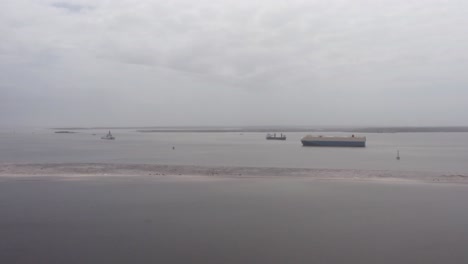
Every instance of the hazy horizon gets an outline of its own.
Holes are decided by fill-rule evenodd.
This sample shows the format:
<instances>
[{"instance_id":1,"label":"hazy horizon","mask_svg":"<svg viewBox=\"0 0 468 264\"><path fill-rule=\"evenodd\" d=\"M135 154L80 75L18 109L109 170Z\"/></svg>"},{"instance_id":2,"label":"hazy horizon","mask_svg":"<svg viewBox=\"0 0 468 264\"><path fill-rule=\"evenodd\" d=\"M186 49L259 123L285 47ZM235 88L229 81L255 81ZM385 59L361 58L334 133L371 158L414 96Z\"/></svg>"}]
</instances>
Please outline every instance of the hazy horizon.
<instances>
[{"instance_id":1,"label":"hazy horizon","mask_svg":"<svg viewBox=\"0 0 468 264\"><path fill-rule=\"evenodd\" d=\"M350 1L338 0L288 1L236 0L212 1L200 0L148 1L42 0L5 1L0 10L0 127L191 126L335 126L468 126L468 74L468 36L465 28L468 23L468 2L453 0L443 1Z\"/></svg>"},{"instance_id":2,"label":"hazy horizon","mask_svg":"<svg viewBox=\"0 0 468 264\"><path fill-rule=\"evenodd\" d=\"M75 133L84 133L110 130L118 134L120 130L131 131L143 133L156 133L160 132L173 133L181 132L200 133L222 132L239 133L271 133L275 132L292 133L297 132L318 133L322 132L331 133L356 133L360 134L391 133L468 133L468 126L346 126L330 125L326 126L312 125L254 125L206 126L202 125L194 126L159 126L155 125L131 126L56 126L52 127L38 126L0 126L0 132L5 133L14 133L18 132L23 133L39 132L52 133L66 133L70 132Z\"/></svg>"}]
</instances>

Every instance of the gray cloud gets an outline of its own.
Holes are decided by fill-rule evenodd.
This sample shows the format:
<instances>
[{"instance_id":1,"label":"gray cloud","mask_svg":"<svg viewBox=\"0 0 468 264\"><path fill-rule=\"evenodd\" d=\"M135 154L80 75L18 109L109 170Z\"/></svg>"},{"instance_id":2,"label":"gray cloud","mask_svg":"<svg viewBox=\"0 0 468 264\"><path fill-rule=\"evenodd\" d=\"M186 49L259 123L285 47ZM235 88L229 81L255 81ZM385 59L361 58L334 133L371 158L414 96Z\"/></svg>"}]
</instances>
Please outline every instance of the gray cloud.
<instances>
[{"instance_id":1,"label":"gray cloud","mask_svg":"<svg viewBox=\"0 0 468 264\"><path fill-rule=\"evenodd\" d=\"M468 65L466 25L468 4L463 1L339 1L215 1L132 1L128 0L102 1L83 0L62 2L17 0L7 2L0 12L0 87L2 107L0 118L9 124L62 125L145 125L240 125L245 124L354 125L467 125L468 78L464 71Z\"/></svg>"},{"instance_id":2,"label":"gray cloud","mask_svg":"<svg viewBox=\"0 0 468 264\"><path fill-rule=\"evenodd\" d=\"M71 13L78 13L82 11L87 9L91 9L91 7L89 6L87 6L76 4L65 2L56 2L52 4L52 6L58 8L63 9Z\"/></svg>"}]
</instances>

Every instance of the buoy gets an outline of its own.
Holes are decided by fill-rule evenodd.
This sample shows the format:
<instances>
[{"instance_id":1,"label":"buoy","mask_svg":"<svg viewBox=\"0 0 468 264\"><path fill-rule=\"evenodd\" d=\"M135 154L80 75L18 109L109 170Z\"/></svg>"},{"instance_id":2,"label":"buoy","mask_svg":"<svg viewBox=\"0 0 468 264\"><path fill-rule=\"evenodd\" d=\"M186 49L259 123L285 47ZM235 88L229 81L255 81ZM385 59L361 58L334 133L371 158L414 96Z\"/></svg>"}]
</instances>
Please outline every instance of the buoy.
<instances>
[{"instance_id":1,"label":"buoy","mask_svg":"<svg viewBox=\"0 0 468 264\"><path fill-rule=\"evenodd\" d=\"M396 159L399 160L400 160L399 150L397 150L397 154Z\"/></svg>"}]
</instances>

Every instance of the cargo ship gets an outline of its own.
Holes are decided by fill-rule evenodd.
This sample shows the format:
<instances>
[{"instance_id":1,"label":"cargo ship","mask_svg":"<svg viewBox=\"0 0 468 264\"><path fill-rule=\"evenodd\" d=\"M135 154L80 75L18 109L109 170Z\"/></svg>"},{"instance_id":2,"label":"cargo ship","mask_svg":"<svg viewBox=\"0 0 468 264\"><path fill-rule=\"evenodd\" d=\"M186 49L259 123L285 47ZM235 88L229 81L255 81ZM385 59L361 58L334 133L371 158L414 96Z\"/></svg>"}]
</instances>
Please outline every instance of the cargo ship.
<instances>
[{"instance_id":1,"label":"cargo ship","mask_svg":"<svg viewBox=\"0 0 468 264\"><path fill-rule=\"evenodd\" d=\"M276 136L276 133L272 134L267 134L266 137L267 140L286 140L286 135L281 134L280 136Z\"/></svg>"},{"instance_id":2,"label":"cargo ship","mask_svg":"<svg viewBox=\"0 0 468 264\"><path fill-rule=\"evenodd\" d=\"M303 146L322 146L345 147L365 147L366 143L366 137L358 137L354 135L350 136L337 136L307 135L301 139Z\"/></svg>"}]
</instances>

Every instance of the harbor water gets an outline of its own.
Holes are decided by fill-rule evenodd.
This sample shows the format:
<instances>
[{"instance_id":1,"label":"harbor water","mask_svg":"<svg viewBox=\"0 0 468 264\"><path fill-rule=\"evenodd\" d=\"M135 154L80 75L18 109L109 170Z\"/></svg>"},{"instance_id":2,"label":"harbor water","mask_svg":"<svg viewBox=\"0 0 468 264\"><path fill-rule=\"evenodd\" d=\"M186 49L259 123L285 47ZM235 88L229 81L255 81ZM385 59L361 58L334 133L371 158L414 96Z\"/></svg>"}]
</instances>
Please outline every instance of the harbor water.
<instances>
[{"instance_id":1,"label":"harbor water","mask_svg":"<svg viewBox=\"0 0 468 264\"><path fill-rule=\"evenodd\" d=\"M467 263L468 184L460 184L405 181L331 181L297 177L234 177L149 176L121 175L117 177L86 176L73 178L45 175L41 176L4 177L0 179L0 233L0 263L245 263ZM50 130L41 129L32 131L1 131L0 136L0 163L108 163L307 168L394 170L451 173L467 174L468 170L468 133L423 133L367 134L367 148L302 147L300 139L305 133L287 133L287 141L265 140L265 133L140 133L133 130L112 130L115 140L101 140L108 130L83 130L73 134L57 134ZM401 159L396 159L398 149Z\"/></svg>"},{"instance_id":2,"label":"harbor water","mask_svg":"<svg viewBox=\"0 0 468 264\"><path fill-rule=\"evenodd\" d=\"M99 139L109 130L79 130L72 134L57 134L51 129L37 129L25 131L1 130L0 135L0 163L113 163L224 166L303 168L385 170L416 171L426 172L431 171L453 174L468 174L468 133L378 133L358 134L367 137L366 148L320 147L303 147L300 140L307 132L286 133L288 139L284 141L265 140L265 133L205 132L170 132L142 133L132 129L116 129L111 132L117 139L112 141ZM345 133L326 133L326 135L350 135ZM398 149L401 159L396 159Z\"/></svg>"}]
</instances>

